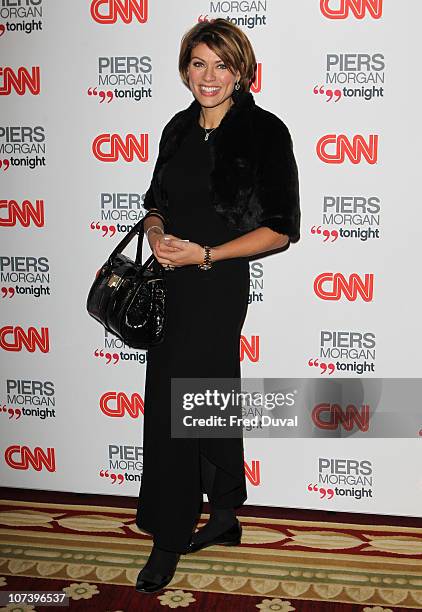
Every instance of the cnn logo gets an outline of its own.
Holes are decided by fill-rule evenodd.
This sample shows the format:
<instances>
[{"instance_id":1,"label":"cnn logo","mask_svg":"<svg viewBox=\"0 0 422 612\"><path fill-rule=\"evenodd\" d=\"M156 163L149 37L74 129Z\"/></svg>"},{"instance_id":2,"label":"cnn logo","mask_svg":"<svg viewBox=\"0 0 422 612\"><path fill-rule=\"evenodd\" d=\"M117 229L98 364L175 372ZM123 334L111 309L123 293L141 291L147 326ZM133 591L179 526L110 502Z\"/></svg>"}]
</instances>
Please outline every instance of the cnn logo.
<instances>
[{"instance_id":1,"label":"cnn logo","mask_svg":"<svg viewBox=\"0 0 422 612\"><path fill-rule=\"evenodd\" d=\"M129 398L126 393L110 391L103 394L100 399L100 409L106 416L115 417L123 417L126 413L131 417L135 419L141 415L139 414L144 414L144 403L141 397L138 393L133 393Z\"/></svg>"},{"instance_id":2,"label":"cnn logo","mask_svg":"<svg viewBox=\"0 0 422 612\"><path fill-rule=\"evenodd\" d=\"M366 274L363 280L359 275L353 272L347 279L342 273L336 273L326 272L317 276L314 281L314 291L317 296L324 300L337 301L344 297L349 301L355 301L359 295L366 303L372 301L373 297L373 288L374 274Z\"/></svg>"},{"instance_id":3,"label":"cnn logo","mask_svg":"<svg viewBox=\"0 0 422 612\"><path fill-rule=\"evenodd\" d=\"M257 486L261 483L260 460L252 460L251 465L249 465L246 461L244 462L245 476L253 486Z\"/></svg>"},{"instance_id":4,"label":"cnn logo","mask_svg":"<svg viewBox=\"0 0 422 612\"><path fill-rule=\"evenodd\" d=\"M40 66L36 66L31 68L31 73L24 67L19 67L17 73L10 67L0 68L0 95L10 95L13 91L19 95L23 95L28 91L34 95L38 95L40 92Z\"/></svg>"},{"instance_id":5,"label":"cnn logo","mask_svg":"<svg viewBox=\"0 0 422 612\"><path fill-rule=\"evenodd\" d=\"M101 24L114 24L119 17L123 23L128 24L135 19L140 23L145 23L148 18L148 0L92 0L90 9L91 15L94 21Z\"/></svg>"},{"instance_id":6,"label":"cnn logo","mask_svg":"<svg viewBox=\"0 0 422 612\"><path fill-rule=\"evenodd\" d=\"M34 470L40 472L44 467L50 472L56 472L55 449L51 447L45 452L41 447L35 447L33 451L27 446L21 446L16 444L8 447L5 452L5 461L10 468L21 470L28 470L31 465Z\"/></svg>"},{"instance_id":7,"label":"cnn logo","mask_svg":"<svg viewBox=\"0 0 422 612\"><path fill-rule=\"evenodd\" d=\"M18 224L24 227L29 227L31 220L36 227L43 227L45 223L44 201L40 199L35 201L35 205L28 200L24 200L21 204L14 200L0 200L0 227L12 227L18 225Z\"/></svg>"},{"instance_id":8,"label":"cnn logo","mask_svg":"<svg viewBox=\"0 0 422 612\"><path fill-rule=\"evenodd\" d=\"M49 329L46 327L41 327L40 331L31 325L26 332L21 326L15 326L8 325L0 328L0 348L7 351L14 352L20 352L24 348L29 352L34 353L37 348L43 353L48 353L50 348L49 341Z\"/></svg>"},{"instance_id":9,"label":"cnn logo","mask_svg":"<svg viewBox=\"0 0 422 612\"><path fill-rule=\"evenodd\" d=\"M136 156L142 162L148 161L148 134L140 134L139 140L132 134L127 134L124 140L119 134L108 134L104 133L97 136L92 143L92 150L93 154L99 161L108 162L116 162L121 158L127 162L132 162Z\"/></svg>"},{"instance_id":10,"label":"cnn logo","mask_svg":"<svg viewBox=\"0 0 422 612\"><path fill-rule=\"evenodd\" d=\"M254 79L251 83L250 88L251 92L255 93L259 93L261 91L262 85L262 63L257 63L255 72Z\"/></svg>"},{"instance_id":11,"label":"cnn logo","mask_svg":"<svg viewBox=\"0 0 422 612\"><path fill-rule=\"evenodd\" d=\"M373 19L380 19L382 16L383 4L383 0L320 0L320 8L321 12L326 18L339 20L348 18L351 14L357 19L364 19L368 13Z\"/></svg>"},{"instance_id":12,"label":"cnn logo","mask_svg":"<svg viewBox=\"0 0 422 612\"><path fill-rule=\"evenodd\" d=\"M260 355L260 337L257 335L252 335L250 341L243 335L241 335L240 340L240 361L242 362L245 356L252 362L258 362Z\"/></svg>"},{"instance_id":13,"label":"cnn logo","mask_svg":"<svg viewBox=\"0 0 422 612\"><path fill-rule=\"evenodd\" d=\"M312 412L312 421L319 429L328 430L336 430L343 426L345 431L350 431L356 426L361 432L367 432L369 428L370 418L370 407L366 404L360 408L352 404L347 405L345 409L337 404L322 403L315 406Z\"/></svg>"},{"instance_id":14,"label":"cnn logo","mask_svg":"<svg viewBox=\"0 0 422 612\"><path fill-rule=\"evenodd\" d=\"M355 135L351 141L346 135L342 134L338 135L332 134L327 134L320 138L316 146L316 152L319 159L325 163L334 164L342 164L347 157L352 164L359 164L364 159L370 164L376 164L378 160L378 135L370 135L367 141L362 135Z\"/></svg>"}]
</instances>

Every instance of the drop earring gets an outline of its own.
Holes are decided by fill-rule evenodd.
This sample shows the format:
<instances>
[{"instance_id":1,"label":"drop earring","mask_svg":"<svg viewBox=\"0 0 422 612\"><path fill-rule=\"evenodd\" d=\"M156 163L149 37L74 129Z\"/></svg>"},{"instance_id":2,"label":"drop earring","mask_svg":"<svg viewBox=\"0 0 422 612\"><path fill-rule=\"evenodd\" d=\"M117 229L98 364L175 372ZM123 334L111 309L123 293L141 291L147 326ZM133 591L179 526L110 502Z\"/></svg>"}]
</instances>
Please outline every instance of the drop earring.
<instances>
[{"instance_id":1,"label":"drop earring","mask_svg":"<svg viewBox=\"0 0 422 612\"><path fill-rule=\"evenodd\" d=\"M236 81L236 83L234 88L237 92L240 88L240 86L239 81Z\"/></svg>"}]
</instances>

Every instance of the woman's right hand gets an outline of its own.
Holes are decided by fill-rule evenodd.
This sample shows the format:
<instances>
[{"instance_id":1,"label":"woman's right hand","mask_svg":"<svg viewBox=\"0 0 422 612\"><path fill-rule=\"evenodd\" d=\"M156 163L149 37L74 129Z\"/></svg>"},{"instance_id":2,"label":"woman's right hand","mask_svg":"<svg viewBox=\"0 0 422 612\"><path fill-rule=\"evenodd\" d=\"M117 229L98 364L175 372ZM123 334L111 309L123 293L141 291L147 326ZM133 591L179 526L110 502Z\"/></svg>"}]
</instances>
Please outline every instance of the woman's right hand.
<instances>
[{"instance_id":1,"label":"woman's right hand","mask_svg":"<svg viewBox=\"0 0 422 612\"><path fill-rule=\"evenodd\" d=\"M155 230L155 227L148 232L148 239L149 245L156 258L157 254L155 248L156 241L162 239L163 241L164 233L159 231L160 230Z\"/></svg>"},{"instance_id":2,"label":"woman's right hand","mask_svg":"<svg viewBox=\"0 0 422 612\"><path fill-rule=\"evenodd\" d=\"M151 249L155 257L159 263L165 266L171 264L163 255L163 249L165 253L170 255L179 250L179 248L171 247L167 244L167 240L164 238L171 236L168 234L164 234L154 229L148 233L148 238ZM159 248L161 247L159 255L157 248L157 244L159 244Z\"/></svg>"},{"instance_id":3,"label":"woman's right hand","mask_svg":"<svg viewBox=\"0 0 422 612\"><path fill-rule=\"evenodd\" d=\"M183 264L174 260L173 255L180 252L185 245L181 247L169 244L170 239L182 240L171 234L159 234L155 235L150 242L151 248L158 262L166 268L169 269L173 269L176 267L181 267Z\"/></svg>"}]
</instances>

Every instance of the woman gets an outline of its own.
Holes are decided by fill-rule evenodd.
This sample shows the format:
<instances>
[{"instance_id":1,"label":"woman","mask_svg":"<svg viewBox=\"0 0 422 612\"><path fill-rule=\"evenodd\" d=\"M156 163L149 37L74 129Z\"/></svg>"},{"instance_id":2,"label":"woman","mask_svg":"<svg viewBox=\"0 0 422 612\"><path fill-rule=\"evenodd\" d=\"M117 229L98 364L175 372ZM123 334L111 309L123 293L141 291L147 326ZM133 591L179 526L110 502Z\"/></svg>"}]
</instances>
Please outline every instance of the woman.
<instances>
[{"instance_id":1,"label":"woman","mask_svg":"<svg viewBox=\"0 0 422 612\"><path fill-rule=\"evenodd\" d=\"M240 335L248 305L250 256L283 247L298 240L300 218L297 171L289 130L278 117L256 105L249 89L257 65L250 41L238 27L223 19L196 24L182 38L178 67L182 80L195 97L189 107L177 113L164 127L151 183L145 197L144 206L148 213L143 225L152 251L166 271L168 316L164 342L149 349L145 382L143 468L136 522L140 529L153 535L154 544L149 559L139 574L136 589L143 592L155 592L171 581L180 556L212 544L236 544L240 543L241 529L234 510L247 499L242 438L177 438L171 436L170 383L176 377L240 378ZM202 529L192 534L201 507L204 490L210 503L210 520Z\"/></svg>"}]
</instances>

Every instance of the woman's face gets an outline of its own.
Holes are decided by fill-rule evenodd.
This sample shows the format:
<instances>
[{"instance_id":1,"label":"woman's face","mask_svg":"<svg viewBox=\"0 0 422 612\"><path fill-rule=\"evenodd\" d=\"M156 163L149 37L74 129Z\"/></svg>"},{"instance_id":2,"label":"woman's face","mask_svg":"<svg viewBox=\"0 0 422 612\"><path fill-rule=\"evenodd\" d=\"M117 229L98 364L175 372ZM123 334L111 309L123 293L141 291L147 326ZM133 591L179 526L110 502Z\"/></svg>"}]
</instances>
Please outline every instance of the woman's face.
<instances>
[{"instance_id":1,"label":"woman's face","mask_svg":"<svg viewBox=\"0 0 422 612\"><path fill-rule=\"evenodd\" d=\"M233 91L236 80L240 78L240 73L233 74L215 52L210 49L205 43L200 43L191 50L191 59L188 68L188 74L189 86L193 94L200 104L205 107L214 107L221 104L230 97Z\"/></svg>"}]
</instances>

